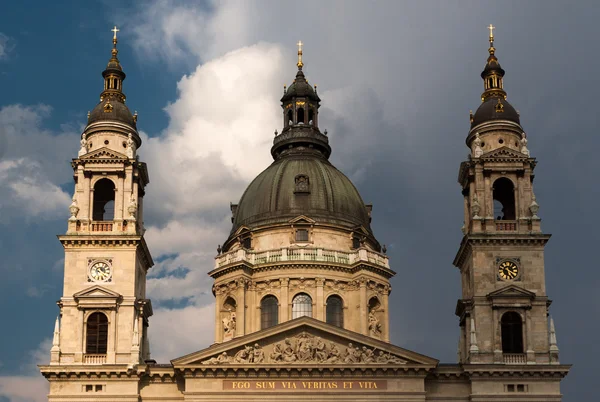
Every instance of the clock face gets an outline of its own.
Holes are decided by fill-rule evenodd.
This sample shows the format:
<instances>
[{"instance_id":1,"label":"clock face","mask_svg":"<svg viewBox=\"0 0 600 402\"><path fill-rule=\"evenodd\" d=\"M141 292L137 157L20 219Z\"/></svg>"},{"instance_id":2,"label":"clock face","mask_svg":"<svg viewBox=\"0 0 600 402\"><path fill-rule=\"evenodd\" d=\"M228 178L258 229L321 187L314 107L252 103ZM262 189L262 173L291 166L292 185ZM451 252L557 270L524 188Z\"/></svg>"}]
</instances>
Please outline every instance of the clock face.
<instances>
[{"instance_id":1,"label":"clock face","mask_svg":"<svg viewBox=\"0 0 600 402\"><path fill-rule=\"evenodd\" d=\"M518 276L519 272L519 268L515 262L511 261L504 261L500 263L498 269L498 273L501 279L508 280L513 280Z\"/></svg>"},{"instance_id":2,"label":"clock face","mask_svg":"<svg viewBox=\"0 0 600 402\"><path fill-rule=\"evenodd\" d=\"M92 280L100 282L104 282L110 279L111 275L111 269L110 265L106 262L102 261L97 261L91 266L89 274Z\"/></svg>"}]
</instances>

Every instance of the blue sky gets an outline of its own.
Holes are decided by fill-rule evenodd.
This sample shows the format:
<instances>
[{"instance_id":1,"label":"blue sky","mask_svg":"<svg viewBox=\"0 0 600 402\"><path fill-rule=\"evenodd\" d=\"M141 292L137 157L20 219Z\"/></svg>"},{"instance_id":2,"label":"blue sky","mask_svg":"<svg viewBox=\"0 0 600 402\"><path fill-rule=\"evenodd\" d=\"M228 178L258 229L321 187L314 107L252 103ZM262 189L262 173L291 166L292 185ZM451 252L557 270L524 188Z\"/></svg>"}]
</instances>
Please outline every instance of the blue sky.
<instances>
[{"instance_id":1,"label":"blue sky","mask_svg":"<svg viewBox=\"0 0 600 402\"><path fill-rule=\"evenodd\" d=\"M20 1L5 4L0 15L0 236L0 299L11 331L0 331L0 401L39 401L45 384L34 365L45 358L62 290L62 248L55 236L65 232L72 186L71 158L75 158L87 111L95 106L102 88L101 73L110 56L112 25L119 25L119 57L127 75L124 88L130 109L137 110L144 142L139 155L149 166L151 180L145 202L147 238L156 263L148 287L156 313L151 322L152 351L159 360L167 361L211 343L212 298L208 276L216 247L229 231L229 201L236 202L251 179L270 163L269 149L274 129L280 129L278 100L283 86L293 81L296 40L305 42L305 71L311 83L317 83L323 103L320 125L331 133L333 163L354 181L366 202L374 203L373 228L380 242L387 244L393 268L400 274L393 280L392 342L447 362L454 362L459 331L453 308L460 293L458 271L451 265L461 237L462 199L455 175L467 152L468 110L477 108L483 85L479 76L487 55L487 24L497 25L497 55L506 72L505 83L509 101L520 111L532 155L539 159L534 183L544 230L554 235L546 249L547 284L563 362L576 365L562 385L566 400L589 400L594 394L591 377L600 354L593 347L599 328L600 304L594 295L600 280L595 255L599 219L594 208L600 195L594 177L600 166L596 155L598 117L593 92L598 83L595 25L600 13L593 1L565 4L558 2L381 2L370 8L358 2L307 2L305 14L293 10L293 2L185 2L158 0L146 2L65 2ZM168 334L172 324L182 325L179 334Z\"/></svg>"}]
</instances>

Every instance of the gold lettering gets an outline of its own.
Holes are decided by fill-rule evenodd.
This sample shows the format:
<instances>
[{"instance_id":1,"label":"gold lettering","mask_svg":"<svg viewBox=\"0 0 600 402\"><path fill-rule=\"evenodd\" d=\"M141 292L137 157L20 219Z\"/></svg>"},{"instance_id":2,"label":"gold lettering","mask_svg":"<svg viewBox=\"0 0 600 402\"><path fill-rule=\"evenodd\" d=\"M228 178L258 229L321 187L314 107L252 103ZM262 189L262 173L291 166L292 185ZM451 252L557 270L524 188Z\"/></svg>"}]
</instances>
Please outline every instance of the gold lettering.
<instances>
[{"instance_id":1,"label":"gold lettering","mask_svg":"<svg viewBox=\"0 0 600 402\"><path fill-rule=\"evenodd\" d=\"M351 382L343 382L343 388L346 389L352 389L353 383Z\"/></svg>"}]
</instances>

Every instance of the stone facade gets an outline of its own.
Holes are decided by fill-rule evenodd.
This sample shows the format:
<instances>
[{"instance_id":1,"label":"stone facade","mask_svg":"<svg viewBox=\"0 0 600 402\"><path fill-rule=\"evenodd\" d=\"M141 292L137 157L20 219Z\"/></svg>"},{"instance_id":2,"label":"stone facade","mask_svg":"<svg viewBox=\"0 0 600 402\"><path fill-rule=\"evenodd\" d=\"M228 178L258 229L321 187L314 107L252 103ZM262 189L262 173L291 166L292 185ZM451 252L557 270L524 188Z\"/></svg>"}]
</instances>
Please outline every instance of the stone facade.
<instances>
[{"instance_id":1,"label":"stone facade","mask_svg":"<svg viewBox=\"0 0 600 402\"><path fill-rule=\"evenodd\" d=\"M319 401L561 401L560 382L571 366L560 364L553 322L547 318L550 302L545 290L544 248L551 235L543 234L532 183L536 160L531 157L516 112L512 114L502 86L503 73L492 49L484 73L485 93L466 142L472 153L458 171L464 199L464 236L454 263L459 270L463 290L455 311L460 319L459 363L450 365L389 343L390 280L395 274L383 247L379 245L370 228L371 205L365 205L350 181L327 161L331 151L327 137L318 130L317 115L320 99L302 74L301 50L296 79L282 99L284 129L270 150L276 162L261 175L260 191L248 190L238 205L232 205L233 232L218 250L213 271L215 304L215 343L207 348L160 365L151 360L147 332L153 307L146 297L146 272L154 265L144 239L143 210L144 187L149 183L146 167L135 154L142 142L136 130L137 117L129 114L122 89L124 75L117 60L116 35L101 100L82 135L79 155L73 162L75 189L66 235L58 236L65 250L64 291L54 333L50 364L39 368L50 384L49 401L296 401L303 398ZM116 108L106 103L124 102Z\"/></svg>"}]
</instances>

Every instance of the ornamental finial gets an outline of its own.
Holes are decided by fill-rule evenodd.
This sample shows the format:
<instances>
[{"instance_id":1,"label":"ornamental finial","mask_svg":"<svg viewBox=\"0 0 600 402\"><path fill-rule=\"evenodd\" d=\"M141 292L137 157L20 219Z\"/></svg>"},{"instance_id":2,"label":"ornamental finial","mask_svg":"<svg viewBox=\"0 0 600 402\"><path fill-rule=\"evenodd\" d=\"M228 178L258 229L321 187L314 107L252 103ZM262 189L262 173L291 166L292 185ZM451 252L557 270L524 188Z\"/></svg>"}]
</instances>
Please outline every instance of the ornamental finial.
<instances>
[{"instance_id":1,"label":"ornamental finial","mask_svg":"<svg viewBox=\"0 0 600 402\"><path fill-rule=\"evenodd\" d=\"M298 60L297 65L299 69L302 69L303 66L302 57L303 52L302 49L303 44L301 40L297 42L298 48Z\"/></svg>"}]
</instances>

